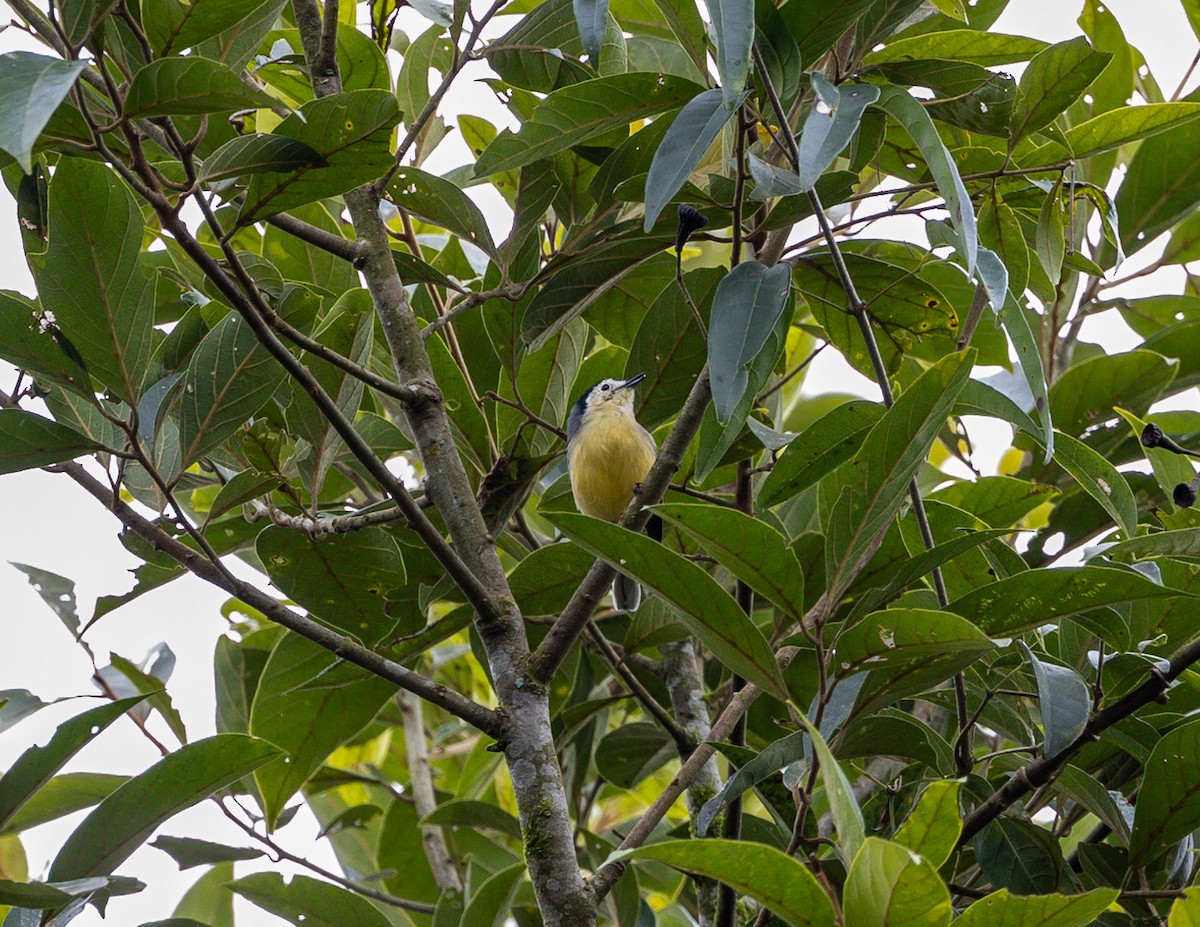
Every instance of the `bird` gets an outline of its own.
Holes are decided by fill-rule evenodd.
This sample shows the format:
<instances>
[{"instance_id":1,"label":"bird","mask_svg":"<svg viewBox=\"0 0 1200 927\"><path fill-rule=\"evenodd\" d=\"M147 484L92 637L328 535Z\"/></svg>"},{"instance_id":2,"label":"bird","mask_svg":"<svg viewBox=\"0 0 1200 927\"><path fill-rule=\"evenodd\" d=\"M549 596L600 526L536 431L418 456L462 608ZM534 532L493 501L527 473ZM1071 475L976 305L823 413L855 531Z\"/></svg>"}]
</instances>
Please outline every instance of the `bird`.
<instances>
[{"instance_id":1,"label":"bird","mask_svg":"<svg viewBox=\"0 0 1200 927\"><path fill-rule=\"evenodd\" d=\"M657 457L657 448L653 437L637 420L634 408L635 387L647 377L643 372L627 379L605 378L586 390L573 406L567 422L567 457L569 477L577 507L583 514L615 522L619 520ZM614 603L618 609L631 612L637 609L641 600L641 587L631 578L619 573L613 585ZM658 528L647 525L647 532L661 541L661 521L655 516Z\"/></svg>"}]
</instances>

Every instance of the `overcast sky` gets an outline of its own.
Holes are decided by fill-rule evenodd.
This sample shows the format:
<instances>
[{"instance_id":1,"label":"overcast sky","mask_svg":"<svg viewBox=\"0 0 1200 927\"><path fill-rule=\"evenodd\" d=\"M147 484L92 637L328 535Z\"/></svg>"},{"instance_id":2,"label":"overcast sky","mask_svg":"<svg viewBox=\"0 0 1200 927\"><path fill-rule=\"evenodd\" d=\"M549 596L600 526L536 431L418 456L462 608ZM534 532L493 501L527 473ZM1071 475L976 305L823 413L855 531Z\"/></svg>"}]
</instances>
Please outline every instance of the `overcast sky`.
<instances>
[{"instance_id":1,"label":"overcast sky","mask_svg":"<svg viewBox=\"0 0 1200 927\"><path fill-rule=\"evenodd\" d=\"M94 695L87 657L8 560L22 562L62 574L76 581L80 614L86 621L98 596L126 591L133 583L127 571L138 562L119 545L118 522L65 477L35 471L0 477L0 603L0 619L7 644L0 648L0 688L25 688L46 700ZM185 578L146 596L103 619L87 637L102 665L111 650L136 661L160 641L166 641L179 658L169 689L194 741L213 732L212 652L216 638L226 627L218 609L227 596L197 580ZM1197 51L1196 40L1176 0L1114 0L1109 4L1132 43L1142 50L1165 93L1172 92ZM176 901L200 870L177 874L174 863L162 852L143 847L120 870L145 880L151 888L141 894L112 901L108 923L128 925L170 916ZM158 758L156 750L124 719L82 751L68 770L136 773ZM1013 0L996 29L1057 42L1079 34L1074 0ZM44 742L56 725L92 703L73 699L46 709L0 735L0 771L34 741ZM22 259L13 202L0 185L0 287L33 295L32 281ZM201 837L241 845L247 841L207 803L167 822L160 833ZM24 836L32 878L44 878L47 863L84 813L38 828ZM826 353L809 378L826 388L870 384L849 374ZM280 841L295 852L307 852L318 829L310 816L300 816L280 834ZM448 98L449 114L483 111L474 90L466 88ZM282 923L246 903L238 902L238 925L274 925ZM1090 333L1118 350L1128 345L1120 324ZM13 28L0 34L0 52L33 47ZM1162 282L1142 281L1146 292L1178 291L1178 273ZM104 923L91 908L73 923L83 927ZM12 369L0 362L0 385L12 388ZM329 866L332 860L320 843L311 857ZM239 876L254 868L243 864Z\"/></svg>"}]
</instances>

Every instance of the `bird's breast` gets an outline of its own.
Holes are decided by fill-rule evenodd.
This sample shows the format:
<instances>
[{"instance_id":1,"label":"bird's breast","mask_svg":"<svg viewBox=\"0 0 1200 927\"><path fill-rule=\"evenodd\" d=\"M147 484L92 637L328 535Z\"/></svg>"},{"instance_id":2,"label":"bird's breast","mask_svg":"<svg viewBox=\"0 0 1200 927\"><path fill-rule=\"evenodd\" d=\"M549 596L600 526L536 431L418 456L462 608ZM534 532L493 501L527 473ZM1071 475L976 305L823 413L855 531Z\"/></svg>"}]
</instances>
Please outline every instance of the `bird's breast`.
<instances>
[{"instance_id":1,"label":"bird's breast","mask_svg":"<svg viewBox=\"0 0 1200 927\"><path fill-rule=\"evenodd\" d=\"M585 514L616 522L632 500L634 489L645 477L655 458L655 445L651 436L628 413L603 413L585 422L568 449L568 463L573 493L579 510Z\"/></svg>"}]
</instances>

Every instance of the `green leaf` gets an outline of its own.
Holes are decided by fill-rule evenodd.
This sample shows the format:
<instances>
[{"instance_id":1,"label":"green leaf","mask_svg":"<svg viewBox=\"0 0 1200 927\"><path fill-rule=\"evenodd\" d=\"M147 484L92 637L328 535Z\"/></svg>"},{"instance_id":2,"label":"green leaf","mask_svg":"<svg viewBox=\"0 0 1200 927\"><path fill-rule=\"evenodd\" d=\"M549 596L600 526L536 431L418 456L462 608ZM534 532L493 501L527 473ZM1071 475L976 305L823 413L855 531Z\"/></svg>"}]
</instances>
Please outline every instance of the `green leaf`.
<instances>
[{"instance_id":1,"label":"green leaf","mask_svg":"<svg viewBox=\"0 0 1200 927\"><path fill-rule=\"evenodd\" d=\"M395 685L346 662L299 635L289 632L279 638L259 678L250 715L250 731L286 751L289 761L258 769L255 774L268 827L273 829L286 803L320 767L331 752L361 731L395 692Z\"/></svg>"},{"instance_id":2,"label":"green leaf","mask_svg":"<svg viewBox=\"0 0 1200 927\"><path fill-rule=\"evenodd\" d=\"M808 738L804 731L797 731L771 743L752 759L742 764L736 773L731 774L718 794L706 802L695 816L696 835L705 837L710 825L720 810L757 783L792 763L805 758L807 750Z\"/></svg>"},{"instance_id":3,"label":"green leaf","mask_svg":"<svg viewBox=\"0 0 1200 927\"><path fill-rule=\"evenodd\" d=\"M798 621L804 611L804 574L795 553L782 534L765 522L734 509L710 505L679 503L658 504L654 509L667 523L684 531L702 545L719 563L761 595Z\"/></svg>"},{"instance_id":4,"label":"green leaf","mask_svg":"<svg viewBox=\"0 0 1200 927\"><path fill-rule=\"evenodd\" d=\"M38 375L38 380L48 386L57 380L68 384L73 392L82 394L91 400L93 388L80 361L78 353L36 303L16 292L0 291L0 355L14 366ZM115 427L105 421L105 427L113 433L117 433Z\"/></svg>"},{"instance_id":5,"label":"green leaf","mask_svg":"<svg viewBox=\"0 0 1200 927\"><path fill-rule=\"evenodd\" d=\"M566 535L594 556L599 557L652 590L681 611L680 618L717 658L732 671L769 692L782 696L785 691L776 661L764 636L725 590L700 567L644 535L598 519L571 513L546 513L546 517Z\"/></svg>"},{"instance_id":6,"label":"green leaf","mask_svg":"<svg viewBox=\"0 0 1200 927\"><path fill-rule=\"evenodd\" d=\"M1078 895L1012 895L1007 888L1002 888L974 902L963 912L955 923L961 927L1087 927L1117 900L1119 889L1101 888ZM1180 927L1172 921L1172 927Z\"/></svg>"},{"instance_id":7,"label":"green leaf","mask_svg":"<svg viewBox=\"0 0 1200 927\"><path fill-rule=\"evenodd\" d=\"M1038 689L1038 704L1043 730L1042 756L1053 757L1074 742L1083 732L1092 708L1091 694L1087 683L1071 668L1048 663L1038 658L1023 641L1016 641L1018 646L1032 665Z\"/></svg>"},{"instance_id":8,"label":"green leaf","mask_svg":"<svg viewBox=\"0 0 1200 927\"><path fill-rule=\"evenodd\" d=\"M193 354L182 382L179 412L180 467L186 468L189 464L222 444L263 407L286 377L285 371L264 347L260 345L252 329L240 316L230 312L208 333Z\"/></svg>"},{"instance_id":9,"label":"green leaf","mask_svg":"<svg viewBox=\"0 0 1200 927\"><path fill-rule=\"evenodd\" d=\"M819 729L805 715L800 715L800 720L811 737L816 758L819 762L821 777L837 833L837 845L844 860L851 861L856 859L864 843L865 827L863 816L848 778L834 757Z\"/></svg>"},{"instance_id":10,"label":"green leaf","mask_svg":"<svg viewBox=\"0 0 1200 927\"><path fill-rule=\"evenodd\" d=\"M1122 219L1120 240L1126 253L1132 254L1151 242L1161 234L1195 213L1200 200L1200 162L1191 156L1200 144L1200 122L1190 122L1172 128L1147 140L1137 148L1128 166L1123 182L1117 191L1115 206ZM1195 93L1185 98L1191 102L1200 99Z\"/></svg>"},{"instance_id":11,"label":"green leaf","mask_svg":"<svg viewBox=\"0 0 1200 927\"><path fill-rule=\"evenodd\" d=\"M1027 571L982 587L950 603L948 610L968 618L987 633L997 637L1010 635L1104 606L1147 599L1157 599L1188 594L1158 585L1130 570L1086 566Z\"/></svg>"},{"instance_id":12,"label":"green leaf","mask_svg":"<svg viewBox=\"0 0 1200 927\"><path fill-rule=\"evenodd\" d=\"M1084 92L1105 68L1113 55L1095 51L1084 37L1080 36L1044 49L1033 57L1020 79L1018 104L1012 122L1012 146L1020 138L1044 127L1066 111Z\"/></svg>"},{"instance_id":13,"label":"green leaf","mask_svg":"<svg viewBox=\"0 0 1200 927\"><path fill-rule=\"evenodd\" d=\"M894 835L894 841L907 847L928 861L935 867L940 868L952 855L962 830L958 799L961 782L944 780L931 783L922 793L915 808L911 811Z\"/></svg>"},{"instance_id":14,"label":"green leaf","mask_svg":"<svg viewBox=\"0 0 1200 927\"><path fill-rule=\"evenodd\" d=\"M858 450L870 429L876 424L884 412L883 404L860 400L853 400L836 406L803 431L788 447L777 461L761 487L757 501L760 506L769 508L795 496L852 457Z\"/></svg>"},{"instance_id":15,"label":"green leaf","mask_svg":"<svg viewBox=\"0 0 1200 927\"><path fill-rule=\"evenodd\" d=\"M986 67L990 67L1029 60L1048 47L1048 43L1037 39L994 32L983 32L972 29L954 29L946 31L928 33L888 42L883 49L871 52L865 59L867 65L911 59L938 58L973 63Z\"/></svg>"},{"instance_id":16,"label":"green leaf","mask_svg":"<svg viewBox=\"0 0 1200 927\"><path fill-rule=\"evenodd\" d=\"M673 740L658 724L647 722L625 723L604 736L595 748L594 757L597 773L607 782L620 789L634 789L645 779L659 770L667 763L679 756Z\"/></svg>"},{"instance_id":17,"label":"green leaf","mask_svg":"<svg viewBox=\"0 0 1200 927\"><path fill-rule=\"evenodd\" d=\"M801 61L808 67L812 66L846 33L865 12L875 4L877 0L842 0L838 3L829 3L825 0L790 0L780 8L780 15L797 44Z\"/></svg>"},{"instance_id":18,"label":"green leaf","mask_svg":"<svg viewBox=\"0 0 1200 927\"><path fill-rule=\"evenodd\" d=\"M10 154L27 174L32 173L32 150L38 138L55 111L66 97L87 64L85 60L67 61L17 50L0 56L0 97L6 102L0 117L0 148Z\"/></svg>"},{"instance_id":19,"label":"green leaf","mask_svg":"<svg viewBox=\"0 0 1200 927\"><path fill-rule=\"evenodd\" d=\"M984 652L995 649L994 643L980 630L964 618L947 612L923 609L899 608L874 612L842 630L836 638L838 664L852 672L863 668L872 669L882 666L901 665L936 654L963 651Z\"/></svg>"},{"instance_id":20,"label":"green leaf","mask_svg":"<svg viewBox=\"0 0 1200 927\"><path fill-rule=\"evenodd\" d=\"M638 417L649 428L677 414L707 358L707 345L687 301L677 286L668 285L662 290L645 315L632 342L624 373L626 378L645 372L648 378L638 387ZM724 276L723 268L704 268L684 274L683 280L691 299L703 317L707 317L717 285Z\"/></svg>"},{"instance_id":21,"label":"green leaf","mask_svg":"<svg viewBox=\"0 0 1200 927\"><path fill-rule=\"evenodd\" d=\"M1176 899L1171 907L1168 918L1168 927L1197 927L1200 923L1200 888L1185 889L1184 896Z\"/></svg>"},{"instance_id":22,"label":"green leaf","mask_svg":"<svg viewBox=\"0 0 1200 927\"><path fill-rule=\"evenodd\" d=\"M522 860L490 876L471 896L460 922L460 927L499 927L508 922L511 906L526 868L526 864Z\"/></svg>"},{"instance_id":23,"label":"green leaf","mask_svg":"<svg viewBox=\"0 0 1200 927\"><path fill-rule=\"evenodd\" d=\"M49 879L55 881L109 874L124 862L162 822L238 780L279 755L279 750L267 742L236 734L220 734L181 747L123 785L97 806L67 839L50 867Z\"/></svg>"},{"instance_id":24,"label":"green leaf","mask_svg":"<svg viewBox=\"0 0 1200 927\"><path fill-rule=\"evenodd\" d=\"M546 0L522 16L510 31L487 44L482 53L494 71L509 85L532 91L546 93L589 78L595 75L577 59L582 46L571 0Z\"/></svg>"},{"instance_id":25,"label":"green leaf","mask_svg":"<svg viewBox=\"0 0 1200 927\"><path fill-rule=\"evenodd\" d=\"M716 45L716 62L725 108L731 112L738 107L745 86L750 64L751 50L755 33L754 0L705 0L708 10Z\"/></svg>"},{"instance_id":26,"label":"green leaf","mask_svg":"<svg viewBox=\"0 0 1200 927\"><path fill-rule=\"evenodd\" d=\"M517 840L521 840L521 831L520 824L516 817L496 805L487 802L465 799L457 799L442 803L418 822L422 826L463 827L491 829Z\"/></svg>"},{"instance_id":27,"label":"green leaf","mask_svg":"<svg viewBox=\"0 0 1200 927\"><path fill-rule=\"evenodd\" d=\"M1082 159L1113 150L1131 142L1150 137L1193 121L1200 116L1200 103L1184 102L1170 102L1128 106L1111 110L1067 130L1064 134L1065 145L1053 142L1039 149L1031 156L1041 163L1043 159L1054 160L1064 155L1076 159Z\"/></svg>"},{"instance_id":28,"label":"green leaf","mask_svg":"<svg viewBox=\"0 0 1200 927\"><path fill-rule=\"evenodd\" d=\"M710 324L708 358L714 405L719 423L727 425L749 388L750 370L789 303L791 276L790 264L780 263L768 268L755 261L745 261L737 265L718 285L713 301Z\"/></svg>"},{"instance_id":29,"label":"green leaf","mask_svg":"<svg viewBox=\"0 0 1200 927\"><path fill-rule=\"evenodd\" d=\"M608 15L608 0L573 0L573 8L581 42L592 66L598 68L600 61L601 45L606 28Z\"/></svg>"},{"instance_id":30,"label":"green leaf","mask_svg":"<svg viewBox=\"0 0 1200 927\"><path fill-rule=\"evenodd\" d=\"M1056 460L1089 495L1099 503L1129 538L1136 534L1137 518L1136 501L1125 477L1101 454L1071 436L1058 432L1056 438Z\"/></svg>"},{"instance_id":31,"label":"green leaf","mask_svg":"<svg viewBox=\"0 0 1200 927\"><path fill-rule=\"evenodd\" d=\"M790 927L833 927L835 916L827 895L804 865L773 847L744 841L707 839L703 840L670 840L614 854L612 858L630 858L657 861L688 872L719 880L757 901Z\"/></svg>"},{"instance_id":32,"label":"green leaf","mask_svg":"<svg viewBox=\"0 0 1200 927\"><path fill-rule=\"evenodd\" d=\"M683 186L736 110L725 105L722 89L704 90L687 102L668 128L654 153L646 179L644 230L650 232L663 210Z\"/></svg>"},{"instance_id":33,"label":"green leaf","mask_svg":"<svg viewBox=\"0 0 1200 927\"><path fill-rule=\"evenodd\" d=\"M547 95L516 135L506 130L497 137L477 161L475 171L476 177L485 177L505 172L531 163L615 129L625 129L632 122L684 104L705 89L690 81L673 75L643 72L607 76L566 87Z\"/></svg>"},{"instance_id":34,"label":"green leaf","mask_svg":"<svg viewBox=\"0 0 1200 927\"><path fill-rule=\"evenodd\" d=\"M1179 363L1149 350L1134 350L1125 353L1096 356L1072 365L1057 379L1050 391L1050 406L1057 428L1069 435L1082 436L1088 429L1117 418L1113 407L1120 407L1130 410L1136 415L1144 414L1174 379Z\"/></svg>"},{"instance_id":35,"label":"green leaf","mask_svg":"<svg viewBox=\"0 0 1200 927\"><path fill-rule=\"evenodd\" d=\"M135 402L149 366L153 333L153 284L138 265L144 225L141 211L129 190L105 165L76 158L63 158L51 180L49 196L50 242L43 259L31 262L42 306L77 351L90 374L126 402Z\"/></svg>"},{"instance_id":36,"label":"green leaf","mask_svg":"<svg viewBox=\"0 0 1200 927\"><path fill-rule=\"evenodd\" d=\"M171 0L159 1L144 14L144 25L148 39L159 56L193 47L236 27L266 4L269 0L192 0L188 3Z\"/></svg>"},{"instance_id":37,"label":"green leaf","mask_svg":"<svg viewBox=\"0 0 1200 927\"><path fill-rule=\"evenodd\" d=\"M23 410L13 409L0 409L0 474L17 472L71 460L98 449L98 445L68 427Z\"/></svg>"},{"instance_id":38,"label":"green leaf","mask_svg":"<svg viewBox=\"0 0 1200 927\"><path fill-rule=\"evenodd\" d=\"M21 807L0 831L0 835L17 834L39 825L96 805L128 780L127 776L93 773L64 773L52 778L26 799Z\"/></svg>"},{"instance_id":39,"label":"green leaf","mask_svg":"<svg viewBox=\"0 0 1200 927\"><path fill-rule=\"evenodd\" d=\"M793 192L809 191L842 152L857 131L866 108L877 101L880 95L879 87L869 84L848 83L835 87L830 84L817 72L811 72L810 79L816 88L821 82L826 85L824 92L818 95L829 99L832 112L827 115L814 107L807 117L799 143L798 190Z\"/></svg>"},{"instance_id":40,"label":"green leaf","mask_svg":"<svg viewBox=\"0 0 1200 927\"><path fill-rule=\"evenodd\" d=\"M1189 721L1164 734L1154 747L1145 769L1135 808L1135 815L1129 845L1130 867L1141 867L1156 855L1200 826L1200 783L1194 773L1200 760L1200 722Z\"/></svg>"},{"instance_id":41,"label":"green leaf","mask_svg":"<svg viewBox=\"0 0 1200 927\"><path fill-rule=\"evenodd\" d=\"M950 152L942 141L932 120L920 102L903 89L891 86L881 88L878 106L898 121L917 144L944 200L957 233L957 249L967 267L968 274L974 274L978 248L975 214L968 194ZM993 35L970 32L975 41L985 41ZM944 52L942 57L958 57Z\"/></svg>"},{"instance_id":42,"label":"green leaf","mask_svg":"<svg viewBox=\"0 0 1200 927\"><path fill-rule=\"evenodd\" d=\"M77 609L77 603L74 581L49 571L16 562L10 560L10 565L26 575L30 584L42 600L56 615L72 635L78 638L80 625Z\"/></svg>"},{"instance_id":43,"label":"green leaf","mask_svg":"<svg viewBox=\"0 0 1200 927\"><path fill-rule=\"evenodd\" d=\"M249 847L234 847L195 838L175 837L162 835L148 845L167 853L175 861L181 871L197 866L225 862L255 859L264 856L264 851Z\"/></svg>"},{"instance_id":44,"label":"green leaf","mask_svg":"<svg viewBox=\"0 0 1200 927\"><path fill-rule=\"evenodd\" d=\"M1062 183L1061 177L1046 197L1039 213L1035 244L1039 261L1051 283L1056 286L1060 280L1065 252L1066 217L1061 195Z\"/></svg>"},{"instance_id":45,"label":"green leaf","mask_svg":"<svg viewBox=\"0 0 1200 927\"><path fill-rule=\"evenodd\" d=\"M861 927L943 927L951 922L952 912L949 892L932 862L905 846L875 837L868 837L850 867L845 884L843 908L846 923Z\"/></svg>"},{"instance_id":46,"label":"green leaf","mask_svg":"<svg viewBox=\"0 0 1200 927\"><path fill-rule=\"evenodd\" d=\"M1049 404L1048 389L1041 357L1039 344L1033 332L1027 312L1016 299L1008 294L998 311L1000 321L1016 352L1022 375L1037 408L1042 426L1042 443L1045 448L1045 461L1049 462L1055 451L1055 433Z\"/></svg>"},{"instance_id":47,"label":"green leaf","mask_svg":"<svg viewBox=\"0 0 1200 927\"><path fill-rule=\"evenodd\" d=\"M1007 273L1007 288L1018 300L1024 292L1029 278L1029 252L1020 223L1014 210L1000 195L994 187L980 205L978 219L979 244L995 252L1003 263Z\"/></svg>"},{"instance_id":48,"label":"green leaf","mask_svg":"<svg viewBox=\"0 0 1200 927\"><path fill-rule=\"evenodd\" d=\"M316 540L304 531L269 525L257 536L256 551L275 585L319 620L371 646L390 636L401 617L390 613L406 584L406 573L400 550L394 538L382 528L371 527L345 534L335 534Z\"/></svg>"},{"instance_id":49,"label":"green leaf","mask_svg":"<svg viewBox=\"0 0 1200 927\"><path fill-rule=\"evenodd\" d=\"M482 212L458 186L448 180L408 166L402 166L389 186L389 195L393 201L409 212L449 230L478 247L499 263L500 258Z\"/></svg>"},{"instance_id":50,"label":"green leaf","mask_svg":"<svg viewBox=\"0 0 1200 927\"><path fill-rule=\"evenodd\" d=\"M847 588L861 567L860 563L891 520L907 494L909 482L925 460L934 437L941 430L958 394L968 380L975 354L972 349L945 358L926 371L900 396L869 433L857 455L847 466L843 489L831 515L826 552L828 587L839 595Z\"/></svg>"},{"instance_id":51,"label":"green leaf","mask_svg":"<svg viewBox=\"0 0 1200 927\"><path fill-rule=\"evenodd\" d=\"M269 172L282 173L317 167L325 167L328 163L318 151L301 141L276 135L253 134L234 138L205 158L198 173L198 179L209 184L230 178Z\"/></svg>"},{"instance_id":52,"label":"green leaf","mask_svg":"<svg viewBox=\"0 0 1200 927\"><path fill-rule=\"evenodd\" d=\"M234 863L218 863L200 876L186 892L174 910L172 920L181 919L186 922L178 927L193 927L191 921L197 921L206 927L234 927L233 901L234 897L226 885L234 879ZM168 920L171 927L176 926Z\"/></svg>"},{"instance_id":53,"label":"green leaf","mask_svg":"<svg viewBox=\"0 0 1200 927\"><path fill-rule=\"evenodd\" d=\"M95 877L59 882L20 882L0 879L0 904L17 906L28 909L46 908L53 909L64 907L79 897L86 899L94 894L108 890L115 894L128 894L145 888L144 884L124 877Z\"/></svg>"},{"instance_id":54,"label":"green leaf","mask_svg":"<svg viewBox=\"0 0 1200 927\"><path fill-rule=\"evenodd\" d=\"M251 108L269 108L279 103L273 97L245 83L226 64L190 55L186 58L168 58L152 62L139 70L134 76L127 92L123 112L125 118L144 118L212 113Z\"/></svg>"},{"instance_id":55,"label":"green leaf","mask_svg":"<svg viewBox=\"0 0 1200 927\"><path fill-rule=\"evenodd\" d=\"M401 118L395 94L380 90L361 90L334 94L305 104L296 112L284 119L275 130L276 135L304 142L326 161L322 167L300 167L282 176L259 173L252 177L238 220L244 225L303 204L341 194L381 177L392 164L391 131Z\"/></svg>"},{"instance_id":56,"label":"green leaf","mask_svg":"<svg viewBox=\"0 0 1200 927\"><path fill-rule=\"evenodd\" d=\"M247 899L259 907L298 927L345 927L352 924L356 927L388 927L389 921L366 899L340 886L297 874L288 882L278 873L260 872L240 879L229 884L230 890Z\"/></svg>"},{"instance_id":57,"label":"green leaf","mask_svg":"<svg viewBox=\"0 0 1200 927\"><path fill-rule=\"evenodd\" d=\"M60 724L46 746L32 746L19 756L0 780L0 831L4 831L6 826L26 803L43 788L66 762L114 721L145 699L140 695L93 708Z\"/></svg>"},{"instance_id":58,"label":"green leaf","mask_svg":"<svg viewBox=\"0 0 1200 927\"><path fill-rule=\"evenodd\" d=\"M1064 864L1060 845L1049 831L1030 822L1002 815L975 836L973 843L977 860L985 877L996 885L1022 895L1048 895L1058 887Z\"/></svg>"}]
</instances>

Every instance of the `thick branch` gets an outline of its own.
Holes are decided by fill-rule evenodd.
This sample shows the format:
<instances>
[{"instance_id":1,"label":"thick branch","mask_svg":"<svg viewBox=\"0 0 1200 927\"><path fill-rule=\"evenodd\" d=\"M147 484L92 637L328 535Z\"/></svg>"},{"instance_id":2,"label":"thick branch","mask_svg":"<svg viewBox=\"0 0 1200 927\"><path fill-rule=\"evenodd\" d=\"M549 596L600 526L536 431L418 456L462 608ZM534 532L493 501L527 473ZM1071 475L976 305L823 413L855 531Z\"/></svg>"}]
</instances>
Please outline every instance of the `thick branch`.
<instances>
[{"instance_id":1,"label":"thick branch","mask_svg":"<svg viewBox=\"0 0 1200 927\"><path fill-rule=\"evenodd\" d=\"M503 737L504 727L500 714L469 699L457 692L402 666L313 620L291 610L250 583L231 576L220 567L140 515L79 464L67 463L58 468L115 514L125 527L160 551L170 556L194 574L234 596L263 613L270 619L315 643L339 657L389 681L417 695L495 738Z\"/></svg>"},{"instance_id":2,"label":"thick branch","mask_svg":"<svg viewBox=\"0 0 1200 927\"><path fill-rule=\"evenodd\" d=\"M700 425L704 411L711 397L711 388L706 367L697 379L682 409L655 462L623 517L621 524L636 531L642 529L651 516L644 506L655 504L662 499L690 444ZM598 560L588 573L530 660L530 675L541 684L548 683L589 620L596 606L615 577L617 571Z\"/></svg>"},{"instance_id":3,"label":"thick branch","mask_svg":"<svg viewBox=\"0 0 1200 927\"><path fill-rule=\"evenodd\" d=\"M1166 671L1151 670L1147 679L1135 689L1102 710L1093 713L1080 736L1067 747L1052 757L1041 757L1023 766L1000 788L966 817L957 846L963 846L988 824L1023 796L1046 784L1085 747L1099 739L1102 733L1152 701L1165 701L1170 684L1200 660L1200 639L1181 648L1172 655Z\"/></svg>"}]
</instances>

